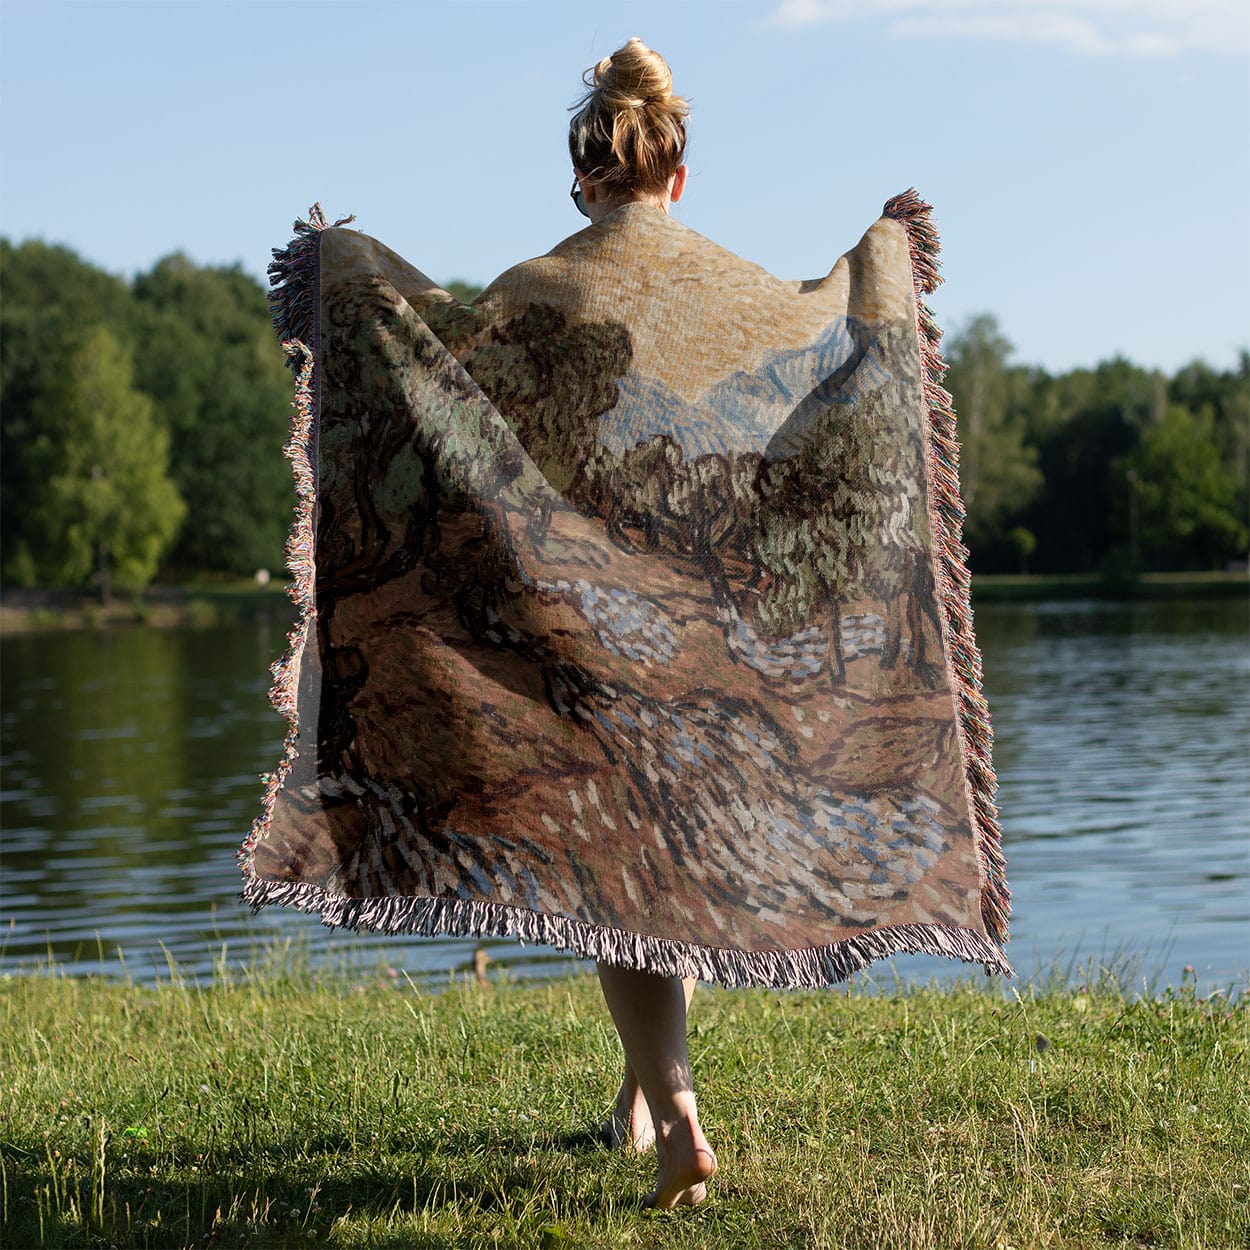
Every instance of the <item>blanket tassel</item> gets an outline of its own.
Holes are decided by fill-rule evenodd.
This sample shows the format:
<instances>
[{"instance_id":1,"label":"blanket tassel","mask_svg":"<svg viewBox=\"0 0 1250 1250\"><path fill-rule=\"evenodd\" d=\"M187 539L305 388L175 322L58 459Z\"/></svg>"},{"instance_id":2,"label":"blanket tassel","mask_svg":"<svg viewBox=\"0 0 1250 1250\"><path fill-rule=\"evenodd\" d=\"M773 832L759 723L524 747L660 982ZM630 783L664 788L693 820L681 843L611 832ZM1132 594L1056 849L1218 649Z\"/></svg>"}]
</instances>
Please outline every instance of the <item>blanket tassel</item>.
<instances>
[{"instance_id":1,"label":"blanket tassel","mask_svg":"<svg viewBox=\"0 0 1250 1250\"><path fill-rule=\"evenodd\" d=\"M940 351L941 332L923 297L939 286L939 235L931 219L932 209L912 188L885 203L883 214L900 222L907 231L915 291L924 391L929 413L929 457L938 588L947 636L947 651L958 697L959 723L970 788L982 874L981 907L984 926L998 944L1007 942L1010 903L995 795L998 783L992 764L992 725L982 690L981 657L974 638L968 551L961 539L965 510L960 493L957 427L951 394L940 385L947 369Z\"/></svg>"}]
</instances>

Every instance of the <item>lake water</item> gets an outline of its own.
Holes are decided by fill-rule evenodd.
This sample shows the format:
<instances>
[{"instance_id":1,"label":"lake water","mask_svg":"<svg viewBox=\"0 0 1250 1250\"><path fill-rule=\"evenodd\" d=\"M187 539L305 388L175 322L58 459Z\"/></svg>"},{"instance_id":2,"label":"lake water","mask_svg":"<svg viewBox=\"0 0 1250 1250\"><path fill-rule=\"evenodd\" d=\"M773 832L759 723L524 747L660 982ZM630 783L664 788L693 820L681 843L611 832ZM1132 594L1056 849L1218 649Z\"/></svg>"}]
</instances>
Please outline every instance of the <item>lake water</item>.
<instances>
[{"instance_id":1,"label":"lake water","mask_svg":"<svg viewBox=\"0 0 1250 1250\"><path fill-rule=\"evenodd\" d=\"M0 971L17 972L53 960L71 971L128 975L140 983L169 977L171 967L205 981L219 964L245 964L292 937L313 959L436 981L469 964L479 944L516 976L540 975L580 966L565 955L511 942L382 938L325 931L314 917L275 907L255 917L236 900L240 882L234 856L258 806L259 775L278 760L284 725L267 705L268 665L283 645L283 626L276 622L203 629L132 629L16 636L0 642L0 822ZM983 604L976 617L996 735L996 761L1014 911L1009 955L1023 977L1110 960L1157 984L1178 983L1187 964L1207 988L1244 989L1250 961L1250 680L1247 600ZM905 981L958 974L964 966L913 956L893 963ZM888 963L873 972L877 981L893 976Z\"/></svg>"}]
</instances>

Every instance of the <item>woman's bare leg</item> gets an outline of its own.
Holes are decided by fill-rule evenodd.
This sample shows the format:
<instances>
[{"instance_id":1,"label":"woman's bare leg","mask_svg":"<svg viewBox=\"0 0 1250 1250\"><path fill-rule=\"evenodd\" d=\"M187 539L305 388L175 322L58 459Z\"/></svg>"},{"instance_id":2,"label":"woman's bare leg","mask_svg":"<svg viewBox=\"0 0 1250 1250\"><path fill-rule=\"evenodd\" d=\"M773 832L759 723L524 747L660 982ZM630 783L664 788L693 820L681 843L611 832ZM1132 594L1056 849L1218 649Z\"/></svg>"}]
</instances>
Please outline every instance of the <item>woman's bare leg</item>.
<instances>
[{"instance_id":1,"label":"woman's bare leg","mask_svg":"<svg viewBox=\"0 0 1250 1250\"><path fill-rule=\"evenodd\" d=\"M601 985L629 1063L650 1110L659 1165L658 1187L648 1196L647 1203L660 1208L696 1204L706 1197L706 1182L716 1170L716 1159L699 1125L686 1044L687 991L681 978L659 976L600 963L598 968Z\"/></svg>"},{"instance_id":2,"label":"woman's bare leg","mask_svg":"<svg viewBox=\"0 0 1250 1250\"><path fill-rule=\"evenodd\" d=\"M624 1077L612 1109L606 1122L601 1129L601 1138L611 1147L631 1150L642 1153L654 1145L655 1135L651 1115L631 1064L626 1059Z\"/></svg>"},{"instance_id":3,"label":"woman's bare leg","mask_svg":"<svg viewBox=\"0 0 1250 1250\"><path fill-rule=\"evenodd\" d=\"M607 1144L613 1147L630 1149L642 1153L655 1144L655 1132L650 1111L631 1063L626 1056L624 1078L611 1112L600 1133ZM688 1010L697 982L696 978L683 978L683 987L686 1009Z\"/></svg>"}]
</instances>

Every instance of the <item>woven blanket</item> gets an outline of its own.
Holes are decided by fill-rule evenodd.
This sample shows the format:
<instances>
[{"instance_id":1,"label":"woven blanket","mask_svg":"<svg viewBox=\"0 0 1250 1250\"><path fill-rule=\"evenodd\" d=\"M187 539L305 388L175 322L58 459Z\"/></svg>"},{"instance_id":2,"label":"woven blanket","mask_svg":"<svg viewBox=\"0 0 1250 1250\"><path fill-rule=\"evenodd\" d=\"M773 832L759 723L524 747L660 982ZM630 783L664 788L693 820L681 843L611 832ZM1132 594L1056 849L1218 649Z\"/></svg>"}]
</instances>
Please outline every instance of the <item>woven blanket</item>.
<instances>
[{"instance_id":1,"label":"woven blanket","mask_svg":"<svg viewBox=\"0 0 1250 1250\"><path fill-rule=\"evenodd\" d=\"M938 331L920 298L936 284L937 239L925 203L906 192L823 279L784 283L645 203L629 204L499 278L465 306L380 242L312 211L271 267L275 321L298 375L291 444L299 504L288 553L300 618L274 676L273 702L291 721L286 747L240 855L246 901L315 910L328 925L425 934L508 935L621 965L737 985L822 986L895 951L953 956L1011 975L1003 954L1009 898L999 846L989 732L969 603L953 412L939 381Z\"/></svg>"}]
</instances>

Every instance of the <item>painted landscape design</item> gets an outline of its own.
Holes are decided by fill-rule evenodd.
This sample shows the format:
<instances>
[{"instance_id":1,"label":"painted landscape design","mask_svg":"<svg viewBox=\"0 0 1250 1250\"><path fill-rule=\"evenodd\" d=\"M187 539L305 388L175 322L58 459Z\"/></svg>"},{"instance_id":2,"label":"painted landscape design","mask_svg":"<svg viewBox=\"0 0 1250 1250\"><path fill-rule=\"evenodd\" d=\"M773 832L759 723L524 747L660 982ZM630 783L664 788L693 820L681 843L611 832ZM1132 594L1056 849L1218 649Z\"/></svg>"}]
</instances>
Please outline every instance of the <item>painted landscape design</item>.
<instances>
[{"instance_id":1,"label":"painted landscape design","mask_svg":"<svg viewBox=\"0 0 1250 1250\"><path fill-rule=\"evenodd\" d=\"M776 984L824 984L893 949L930 950L1008 969L998 949L1007 907L987 785L970 765L968 681L960 675L956 587L939 584L952 542L933 468L936 440L912 282L915 240L903 222L886 217L819 284L783 284L641 204L504 275L471 305L460 304L374 240L345 228L306 231L303 258L315 257L317 285L288 281L288 300L317 298L318 322L307 324L304 440L312 503L292 541L293 564L306 554L308 605L274 696L294 720L290 746L244 854L250 900L314 907L327 923L424 932L508 932L597 956L635 950L638 964ZM638 283L649 257L693 275L678 297L660 303Z\"/></svg>"}]
</instances>

